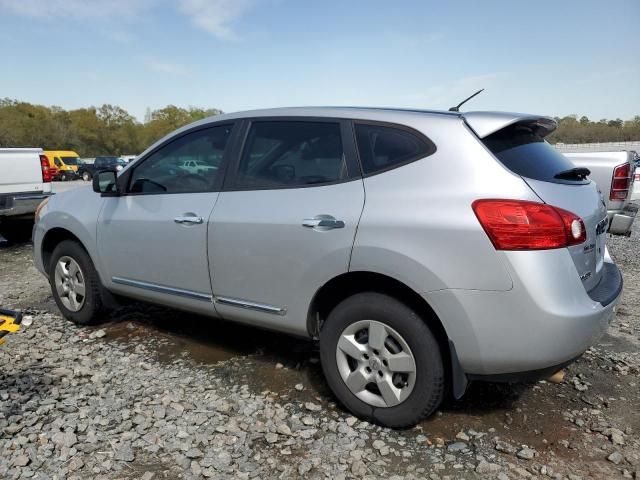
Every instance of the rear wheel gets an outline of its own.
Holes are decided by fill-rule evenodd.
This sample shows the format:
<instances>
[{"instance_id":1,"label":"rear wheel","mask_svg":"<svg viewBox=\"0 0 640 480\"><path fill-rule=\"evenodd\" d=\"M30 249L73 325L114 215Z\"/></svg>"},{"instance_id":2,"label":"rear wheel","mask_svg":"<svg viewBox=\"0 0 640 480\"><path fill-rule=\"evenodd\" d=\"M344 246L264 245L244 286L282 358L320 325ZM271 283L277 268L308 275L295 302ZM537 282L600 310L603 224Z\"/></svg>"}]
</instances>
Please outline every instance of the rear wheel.
<instances>
[{"instance_id":1,"label":"rear wheel","mask_svg":"<svg viewBox=\"0 0 640 480\"><path fill-rule=\"evenodd\" d=\"M85 181L89 181L91 180L91 176L89 172L88 171L84 171L82 174L82 179Z\"/></svg>"},{"instance_id":2,"label":"rear wheel","mask_svg":"<svg viewBox=\"0 0 640 480\"><path fill-rule=\"evenodd\" d=\"M54 298L64 317L76 323L86 325L97 322L106 311L103 299L103 289L90 257L81 245L74 241L67 240L62 242L54 249L48 271L50 284Z\"/></svg>"},{"instance_id":3,"label":"rear wheel","mask_svg":"<svg viewBox=\"0 0 640 480\"><path fill-rule=\"evenodd\" d=\"M353 413L363 418L389 427L400 428L410 426L432 413L441 403L444 391L444 370L438 343L423 319L410 308L392 297L380 293L368 292L354 295L341 302L329 315L320 333L320 349L322 365L328 384L338 399Z\"/></svg>"}]
</instances>

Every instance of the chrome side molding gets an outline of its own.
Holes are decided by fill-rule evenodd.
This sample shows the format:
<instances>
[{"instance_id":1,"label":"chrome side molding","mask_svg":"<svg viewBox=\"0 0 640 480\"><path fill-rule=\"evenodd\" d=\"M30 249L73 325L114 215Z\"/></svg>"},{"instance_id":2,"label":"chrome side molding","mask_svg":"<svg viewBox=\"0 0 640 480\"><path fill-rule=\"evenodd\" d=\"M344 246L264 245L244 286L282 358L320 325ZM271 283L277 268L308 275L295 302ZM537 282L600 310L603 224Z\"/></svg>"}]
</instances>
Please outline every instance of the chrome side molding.
<instances>
[{"instance_id":1,"label":"chrome side molding","mask_svg":"<svg viewBox=\"0 0 640 480\"><path fill-rule=\"evenodd\" d=\"M203 301L212 302L212 295L181 289L135 280L119 277L112 277L112 281L115 283L128 286L144 289L151 291L194 299Z\"/></svg>"},{"instance_id":2,"label":"chrome side molding","mask_svg":"<svg viewBox=\"0 0 640 480\"><path fill-rule=\"evenodd\" d=\"M214 300L215 303L247 309L278 315L285 315L287 310L285 308L259 303L228 297L216 296L215 295Z\"/></svg>"}]
</instances>

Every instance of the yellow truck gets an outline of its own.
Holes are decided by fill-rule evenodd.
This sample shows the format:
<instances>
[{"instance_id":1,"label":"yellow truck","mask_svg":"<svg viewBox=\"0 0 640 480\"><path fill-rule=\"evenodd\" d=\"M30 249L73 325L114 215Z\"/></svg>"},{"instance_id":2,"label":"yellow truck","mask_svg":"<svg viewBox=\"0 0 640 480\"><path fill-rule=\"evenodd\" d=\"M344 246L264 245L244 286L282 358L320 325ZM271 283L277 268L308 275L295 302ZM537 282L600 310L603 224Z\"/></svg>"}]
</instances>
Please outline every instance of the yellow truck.
<instances>
[{"instance_id":1,"label":"yellow truck","mask_svg":"<svg viewBox=\"0 0 640 480\"><path fill-rule=\"evenodd\" d=\"M73 151L61 150L55 151L44 151L43 153L49 162L49 167L56 167L60 170L56 179L63 181L74 179L78 177L78 169L81 162L78 154Z\"/></svg>"}]
</instances>

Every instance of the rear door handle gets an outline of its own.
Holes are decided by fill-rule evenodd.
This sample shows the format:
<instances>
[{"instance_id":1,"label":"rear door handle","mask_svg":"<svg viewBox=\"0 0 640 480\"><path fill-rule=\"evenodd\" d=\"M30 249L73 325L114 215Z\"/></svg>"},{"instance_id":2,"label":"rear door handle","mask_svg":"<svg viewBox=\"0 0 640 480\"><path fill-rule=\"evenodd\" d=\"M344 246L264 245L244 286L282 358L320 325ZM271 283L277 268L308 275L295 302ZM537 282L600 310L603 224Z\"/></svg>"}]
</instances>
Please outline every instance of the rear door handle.
<instances>
[{"instance_id":1,"label":"rear door handle","mask_svg":"<svg viewBox=\"0 0 640 480\"><path fill-rule=\"evenodd\" d=\"M308 228L312 228L320 230L327 230L341 228L345 228L345 223L330 216L320 215L313 218L304 219L301 225Z\"/></svg>"},{"instance_id":2,"label":"rear door handle","mask_svg":"<svg viewBox=\"0 0 640 480\"><path fill-rule=\"evenodd\" d=\"M199 216L179 216L174 218L174 222L180 224L202 224L203 222L203 218Z\"/></svg>"}]
</instances>

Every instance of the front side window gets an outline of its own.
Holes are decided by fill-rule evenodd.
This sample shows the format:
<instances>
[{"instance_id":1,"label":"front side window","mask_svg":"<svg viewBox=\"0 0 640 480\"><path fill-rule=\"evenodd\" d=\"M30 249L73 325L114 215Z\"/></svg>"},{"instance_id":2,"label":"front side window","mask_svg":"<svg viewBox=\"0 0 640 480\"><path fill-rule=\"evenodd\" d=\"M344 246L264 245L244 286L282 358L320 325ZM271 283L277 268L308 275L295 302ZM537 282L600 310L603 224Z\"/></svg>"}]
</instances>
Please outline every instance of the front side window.
<instances>
[{"instance_id":1,"label":"front side window","mask_svg":"<svg viewBox=\"0 0 640 480\"><path fill-rule=\"evenodd\" d=\"M196 131L185 135L172 142L155 152L134 169L130 182L130 193L191 193L213 191L219 174L224 152L232 129L232 125L223 125ZM186 168L187 162L200 161L198 168Z\"/></svg>"},{"instance_id":2,"label":"front side window","mask_svg":"<svg viewBox=\"0 0 640 480\"><path fill-rule=\"evenodd\" d=\"M331 183L343 180L347 177L347 173L339 123L291 121L260 121L252 123L238 170L237 187L250 189L287 188Z\"/></svg>"},{"instance_id":3,"label":"front side window","mask_svg":"<svg viewBox=\"0 0 640 480\"><path fill-rule=\"evenodd\" d=\"M370 174L385 170L416 159L427 156L435 151L435 147L418 135L399 128L368 124L355 124L357 146L364 174Z\"/></svg>"}]
</instances>

